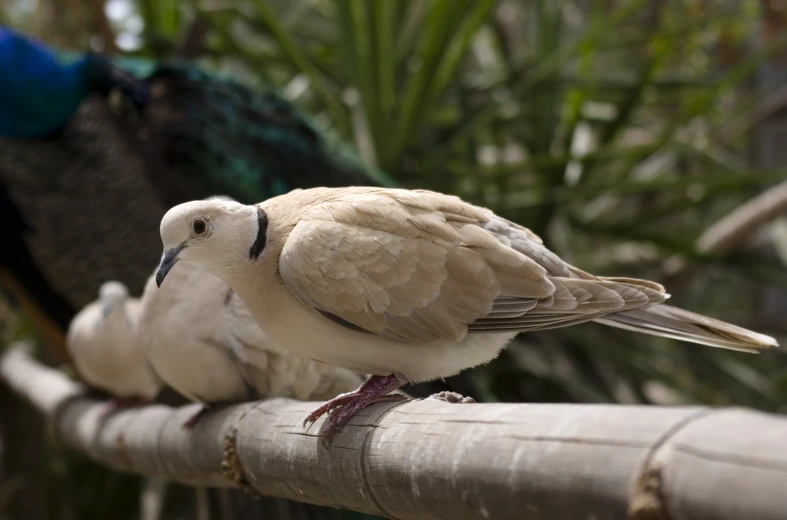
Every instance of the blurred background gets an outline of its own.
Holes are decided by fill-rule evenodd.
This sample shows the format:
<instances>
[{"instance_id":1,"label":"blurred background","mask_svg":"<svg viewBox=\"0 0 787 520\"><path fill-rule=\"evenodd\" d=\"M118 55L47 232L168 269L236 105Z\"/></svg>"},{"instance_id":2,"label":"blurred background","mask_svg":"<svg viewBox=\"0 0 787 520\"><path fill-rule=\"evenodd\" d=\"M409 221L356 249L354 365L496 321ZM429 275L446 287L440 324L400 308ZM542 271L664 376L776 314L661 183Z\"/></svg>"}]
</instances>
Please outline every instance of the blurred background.
<instances>
[{"instance_id":1,"label":"blurred background","mask_svg":"<svg viewBox=\"0 0 787 520\"><path fill-rule=\"evenodd\" d=\"M787 3L776 0L229 0L0 0L0 22L57 48L163 61L180 58L195 59L200 67L258 88L276 91L311 116L321 131L353 146L364 162L388 174L398 186L451 192L530 228L567 261L595 274L647 278L666 284L673 304L787 340L787 216L778 217L715 250L702 240L703 233L737 207L787 179ZM756 356L695 346L589 324L521 337L495 361L447 384L484 401L740 405L781 413L787 410L787 356L783 348ZM139 479L109 472L49 442L34 414L0 394L6 438L0 440L0 518L52 518L138 518ZM37 332L6 296L0 303L4 342ZM192 499L185 489L175 489L168 499L164 518L189 518ZM26 450L7 443L14 430L26 439Z\"/></svg>"}]
</instances>

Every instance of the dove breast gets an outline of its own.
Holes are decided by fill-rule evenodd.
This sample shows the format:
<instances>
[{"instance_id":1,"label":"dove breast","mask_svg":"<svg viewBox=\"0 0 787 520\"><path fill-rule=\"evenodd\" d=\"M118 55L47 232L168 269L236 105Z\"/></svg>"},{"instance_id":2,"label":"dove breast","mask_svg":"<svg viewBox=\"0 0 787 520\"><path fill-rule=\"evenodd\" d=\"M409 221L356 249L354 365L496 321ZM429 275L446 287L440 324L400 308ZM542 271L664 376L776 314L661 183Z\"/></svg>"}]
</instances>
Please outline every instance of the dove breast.
<instances>
[{"instance_id":1,"label":"dove breast","mask_svg":"<svg viewBox=\"0 0 787 520\"><path fill-rule=\"evenodd\" d=\"M141 345L138 333L138 324L141 306L139 300L132 298L128 298L116 304L109 313L105 312L101 300L91 303L75 316L70 324L67 336L67 348L80 376L91 385L106 391L119 398L140 398L153 401L161 388L161 384L149 364Z\"/></svg>"},{"instance_id":2,"label":"dove breast","mask_svg":"<svg viewBox=\"0 0 787 520\"><path fill-rule=\"evenodd\" d=\"M343 369L318 364L298 357L273 342L260 329L239 297L220 279L184 263L180 263L171 270L161 288L157 287L152 275L145 287L140 328L143 347L156 371L167 384L190 400L206 404L250 400L266 397L283 396L301 399L323 398L355 389L363 379Z\"/></svg>"}]
</instances>

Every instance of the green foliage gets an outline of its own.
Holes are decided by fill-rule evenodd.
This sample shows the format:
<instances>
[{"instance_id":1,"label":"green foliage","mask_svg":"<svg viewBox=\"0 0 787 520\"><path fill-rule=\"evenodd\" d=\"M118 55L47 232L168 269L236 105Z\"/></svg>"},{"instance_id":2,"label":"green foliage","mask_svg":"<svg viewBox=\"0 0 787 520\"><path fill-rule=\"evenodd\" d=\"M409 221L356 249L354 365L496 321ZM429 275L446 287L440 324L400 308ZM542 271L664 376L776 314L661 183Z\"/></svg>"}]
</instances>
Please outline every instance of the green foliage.
<instances>
[{"instance_id":1,"label":"green foliage","mask_svg":"<svg viewBox=\"0 0 787 520\"><path fill-rule=\"evenodd\" d=\"M362 154L404 185L452 192L484 205L533 229L565 258L590 270L666 280L665 260L677 254L701 266L702 273L689 282L677 280L669 288L677 303L746 325L754 322L765 284L784 286L784 266L768 255L746 254L731 259L697 254L694 240L712 223L764 186L785 178L785 170L757 169L748 158L745 138L756 97L747 79L787 41L779 36L759 48L747 48L743 36L757 29L759 14L753 2L716 4L713 9L700 9L700 2L627 0L586 2L437 0L322 0L295 2L254 0L252 9L207 10L199 0L189 0L216 31L208 41L213 63L242 62L251 76L265 77L285 91L304 79L309 86L296 100L360 149ZM591 325L530 336L501 360L472 374L487 399L620 401L653 402L654 388L667 389L687 402L736 403L775 409L783 396L784 357L778 352L757 358L636 336ZM738 47L740 59L724 61L729 46ZM784 332L779 323L766 323L771 332Z\"/></svg>"},{"instance_id":2,"label":"green foliage","mask_svg":"<svg viewBox=\"0 0 787 520\"><path fill-rule=\"evenodd\" d=\"M782 337L787 335L782 310L769 308L764 296L769 287L785 289L785 266L769 245L759 243L737 255L720 258L698 253L695 240L714 222L765 187L787 177L787 170L758 167L751 154L755 125L763 118L763 94L750 85L754 72L787 44L787 37L778 35L755 47L761 16L759 2L702 2L698 0L580 0L563 2L502 0L246 0L216 4L207 0L136 0L133 13L144 18L142 45L133 55L166 56L197 14L209 25L202 55L203 63L252 82L259 80L278 88L339 137L355 143L363 157L392 176L400 185L453 192L533 229L563 258L591 272L651 278L667 284L674 304ZM756 356L682 344L590 324L520 337L498 360L469 374L484 400L736 404L777 411L787 400L787 360L781 350ZM674 276L670 267L680 257L696 269L691 277ZM23 12L0 12L0 19L23 20Z\"/></svg>"}]
</instances>

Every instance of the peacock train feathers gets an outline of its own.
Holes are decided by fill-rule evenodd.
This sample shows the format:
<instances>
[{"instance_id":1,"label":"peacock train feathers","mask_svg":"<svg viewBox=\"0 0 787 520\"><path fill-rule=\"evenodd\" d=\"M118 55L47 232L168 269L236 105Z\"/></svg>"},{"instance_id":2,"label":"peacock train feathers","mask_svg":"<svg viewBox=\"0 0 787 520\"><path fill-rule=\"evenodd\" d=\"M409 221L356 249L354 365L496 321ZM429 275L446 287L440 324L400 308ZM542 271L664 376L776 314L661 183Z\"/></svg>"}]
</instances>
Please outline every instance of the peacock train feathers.
<instances>
[{"instance_id":1,"label":"peacock train feathers","mask_svg":"<svg viewBox=\"0 0 787 520\"><path fill-rule=\"evenodd\" d=\"M336 186L370 183L391 186L392 181L379 172L365 166L344 146L328 138L301 112L292 104L273 92L259 93L238 84L209 74L184 64L173 64L157 68L145 81L150 89L142 111L141 136L155 135L165 143L155 154L171 163L190 169L203 184L201 192L225 193L243 202L255 202L298 188L327 185Z\"/></svg>"},{"instance_id":2,"label":"peacock train feathers","mask_svg":"<svg viewBox=\"0 0 787 520\"><path fill-rule=\"evenodd\" d=\"M63 61L44 46L0 26L0 213L3 217L0 240L11 247L0 248L0 280L33 317L40 329L53 331L49 341L62 342L62 334L75 311L93 299L101 283L109 278L123 281L138 294L159 258L158 225L167 208L184 201L223 193L248 204L298 188L362 184L391 185L389 178L363 165L347 148L332 140L293 105L273 92L259 92L184 64L157 65L137 60L111 61L90 53Z\"/></svg>"}]
</instances>

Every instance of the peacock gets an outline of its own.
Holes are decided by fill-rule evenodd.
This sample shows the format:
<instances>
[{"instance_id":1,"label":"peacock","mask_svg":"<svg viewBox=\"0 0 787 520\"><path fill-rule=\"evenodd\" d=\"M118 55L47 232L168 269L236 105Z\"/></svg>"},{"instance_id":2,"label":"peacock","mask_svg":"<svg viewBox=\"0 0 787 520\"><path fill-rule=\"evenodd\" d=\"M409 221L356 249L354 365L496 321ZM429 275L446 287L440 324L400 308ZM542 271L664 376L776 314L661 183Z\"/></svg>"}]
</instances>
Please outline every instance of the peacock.
<instances>
[{"instance_id":1,"label":"peacock","mask_svg":"<svg viewBox=\"0 0 787 520\"><path fill-rule=\"evenodd\" d=\"M111 60L89 51L65 61L44 45L0 26L0 216L4 225L0 227L0 282L14 296L49 342L62 345L64 331L75 312L92 300L103 280L124 281L133 293L140 293L160 254L158 227L165 210L184 201L222 194L248 204L295 189L317 186L375 185L392 186L391 178L363 164L347 147L332 139L292 104L272 90L261 92L185 63L155 64L141 60Z\"/></svg>"},{"instance_id":2,"label":"peacock","mask_svg":"<svg viewBox=\"0 0 787 520\"><path fill-rule=\"evenodd\" d=\"M139 59L109 59L90 52L65 56L19 33L0 26L0 258L0 284L16 300L48 343L64 353L64 334L73 315L93 299L103 281L120 280L139 295L160 257L159 221L168 208L184 201L223 194L250 204L298 188L368 184L392 186L391 178L363 164L348 148L318 129L312 120L272 90L258 91L185 63L158 64ZM349 513L276 499L254 502L234 492L230 507L241 517L353 518Z\"/></svg>"}]
</instances>

